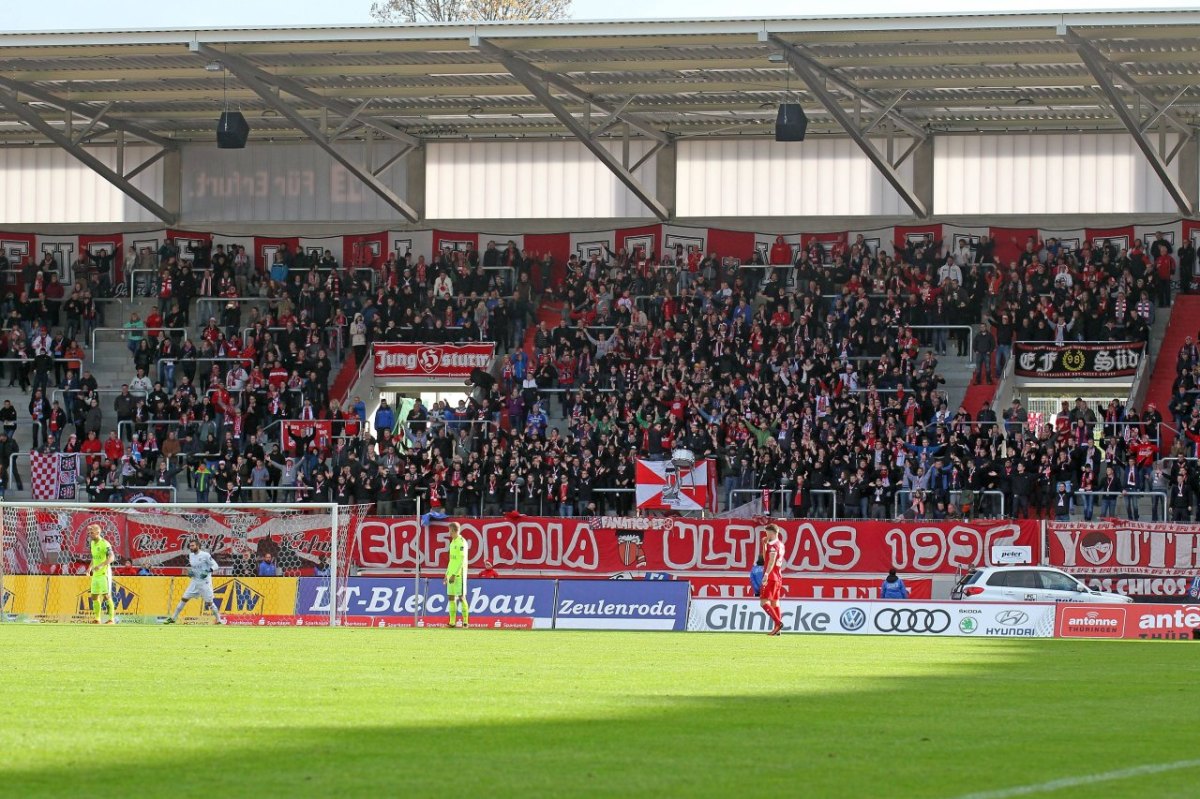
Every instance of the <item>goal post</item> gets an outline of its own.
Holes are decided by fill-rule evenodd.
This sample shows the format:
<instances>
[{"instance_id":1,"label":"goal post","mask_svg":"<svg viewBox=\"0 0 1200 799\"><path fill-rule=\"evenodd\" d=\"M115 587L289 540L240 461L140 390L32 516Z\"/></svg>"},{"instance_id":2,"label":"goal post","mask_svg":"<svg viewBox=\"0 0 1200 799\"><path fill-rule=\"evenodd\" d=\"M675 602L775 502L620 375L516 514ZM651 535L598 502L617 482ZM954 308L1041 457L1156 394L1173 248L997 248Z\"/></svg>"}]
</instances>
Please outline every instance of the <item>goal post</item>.
<instances>
[{"instance_id":1,"label":"goal post","mask_svg":"<svg viewBox=\"0 0 1200 799\"><path fill-rule=\"evenodd\" d=\"M95 616L87 568L91 559L87 528L97 525L114 550L112 597L119 622L159 623L169 618L193 581L188 569L188 546L192 540L211 553L219 569L212 575L213 600L226 623L261 625L339 625L345 613L344 603L336 601L352 569L358 530L368 507L317 503L274 503L260 504L0 502L0 622L64 622L92 620ZM187 601L180 622L215 621L215 616L199 597ZM301 612L301 596L309 598Z\"/></svg>"}]
</instances>

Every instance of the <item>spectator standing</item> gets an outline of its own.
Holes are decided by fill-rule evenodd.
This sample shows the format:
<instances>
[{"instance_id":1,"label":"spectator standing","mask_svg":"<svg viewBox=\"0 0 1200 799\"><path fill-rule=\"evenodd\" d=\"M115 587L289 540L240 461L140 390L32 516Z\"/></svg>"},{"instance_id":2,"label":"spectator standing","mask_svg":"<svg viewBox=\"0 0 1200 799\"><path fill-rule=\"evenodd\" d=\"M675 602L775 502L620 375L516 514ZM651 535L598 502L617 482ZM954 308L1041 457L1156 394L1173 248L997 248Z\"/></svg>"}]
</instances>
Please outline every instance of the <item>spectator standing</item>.
<instances>
[{"instance_id":1,"label":"spectator standing","mask_svg":"<svg viewBox=\"0 0 1200 799\"><path fill-rule=\"evenodd\" d=\"M880 595L881 599L907 599L911 596L903 581L898 575L896 569L892 567L882 583Z\"/></svg>"},{"instance_id":2,"label":"spectator standing","mask_svg":"<svg viewBox=\"0 0 1200 799\"><path fill-rule=\"evenodd\" d=\"M973 346L976 363L973 379L974 384L978 385L982 383L984 378L989 385L993 383L993 353L995 349L995 339L989 327L981 324L973 341Z\"/></svg>"},{"instance_id":3,"label":"spectator standing","mask_svg":"<svg viewBox=\"0 0 1200 799\"><path fill-rule=\"evenodd\" d=\"M274 577L278 576L278 569L273 556L269 551L263 554L257 566L256 573L258 577Z\"/></svg>"}]
</instances>

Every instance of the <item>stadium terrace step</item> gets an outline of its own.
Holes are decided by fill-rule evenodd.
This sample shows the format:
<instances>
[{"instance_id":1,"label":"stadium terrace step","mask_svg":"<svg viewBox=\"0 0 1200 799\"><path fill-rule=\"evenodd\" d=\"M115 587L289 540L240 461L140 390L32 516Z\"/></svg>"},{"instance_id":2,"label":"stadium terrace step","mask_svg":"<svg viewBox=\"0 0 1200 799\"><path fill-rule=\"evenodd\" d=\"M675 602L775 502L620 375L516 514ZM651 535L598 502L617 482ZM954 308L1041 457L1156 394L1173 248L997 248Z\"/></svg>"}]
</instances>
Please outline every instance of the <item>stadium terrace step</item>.
<instances>
[{"instance_id":1,"label":"stadium terrace step","mask_svg":"<svg viewBox=\"0 0 1200 799\"><path fill-rule=\"evenodd\" d=\"M1175 296L1165 330L1153 337L1151 357L1155 359L1145 397L1145 404L1154 403L1169 425L1172 417L1169 409L1176 372L1177 354L1188 336L1197 337L1200 327L1200 295L1179 295ZM1165 452L1169 448L1174 436L1167 430L1160 445ZM1165 315L1163 309L1159 309L1159 318Z\"/></svg>"}]
</instances>

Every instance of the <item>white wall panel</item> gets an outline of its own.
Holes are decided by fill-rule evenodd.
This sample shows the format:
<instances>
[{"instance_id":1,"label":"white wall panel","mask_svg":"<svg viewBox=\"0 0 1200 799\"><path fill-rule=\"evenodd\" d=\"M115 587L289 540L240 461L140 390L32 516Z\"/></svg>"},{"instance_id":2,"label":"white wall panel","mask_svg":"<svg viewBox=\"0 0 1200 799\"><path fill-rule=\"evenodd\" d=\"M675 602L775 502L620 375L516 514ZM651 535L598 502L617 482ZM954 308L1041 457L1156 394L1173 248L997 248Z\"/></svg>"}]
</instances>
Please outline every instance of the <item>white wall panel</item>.
<instances>
[{"instance_id":1,"label":"white wall panel","mask_svg":"<svg viewBox=\"0 0 1200 799\"><path fill-rule=\"evenodd\" d=\"M154 221L154 216L92 170L61 149L49 147L1 147L0 152L0 224L109 223L136 223ZM157 202L162 203L163 161L159 160L131 180L135 186ZM152 146L128 146L126 150L126 172L158 151ZM85 148L111 169L116 167L116 149L112 147Z\"/></svg>"},{"instance_id":2,"label":"white wall panel","mask_svg":"<svg viewBox=\"0 0 1200 799\"><path fill-rule=\"evenodd\" d=\"M260 142L241 150L221 150L212 145L186 145L182 152L183 171L181 208L189 224L209 222L278 221L341 221L402 219L401 215L313 143L268 144ZM400 145L394 142L374 141L368 146L361 142L338 143L338 150L357 163L376 168L397 152ZM402 199L406 194L407 164L403 158L381 175L380 180Z\"/></svg>"},{"instance_id":3,"label":"white wall panel","mask_svg":"<svg viewBox=\"0 0 1200 799\"><path fill-rule=\"evenodd\" d=\"M1171 213L1178 210L1130 136L1119 134L1072 134L1068 135L1003 135L947 136L935 138L935 213L956 215L983 214ZM1178 160L1168 167L1173 175L1178 175ZM1174 135L1168 137L1168 148L1178 141Z\"/></svg>"},{"instance_id":4,"label":"white wall panel","mask_svg":"<svg viewBox=\"0 0 1200 799\"><path fill-rule=\"evenodd\" d=\"M681 217L881 215L908 214L908 207L851 140L816 136L801 143L779 143L767 140L696 140L680 142L677 159L677 210ZM906 181L911 181L911 160L907 160L898 170Z\"/></svg>"},{"instance_id":5,"label":"white wall panel","mask_svg":"<svg viewBox=\"0 0 1200 799\"><path fill-rule=\"evenodd\" d=\"M582 145L575 141L539 142L484 142L436 143L428 145L426 160L426 212L429 219L572 218L650 217L652 213L599 161ZM655 190L656 158L651 156L634 174L651 192ZM649 141L635 140L630 143L630 160L637 161L650 149ZM620 157L622 143L605 143L609 151Z\"/></svg>"}]
</instances>

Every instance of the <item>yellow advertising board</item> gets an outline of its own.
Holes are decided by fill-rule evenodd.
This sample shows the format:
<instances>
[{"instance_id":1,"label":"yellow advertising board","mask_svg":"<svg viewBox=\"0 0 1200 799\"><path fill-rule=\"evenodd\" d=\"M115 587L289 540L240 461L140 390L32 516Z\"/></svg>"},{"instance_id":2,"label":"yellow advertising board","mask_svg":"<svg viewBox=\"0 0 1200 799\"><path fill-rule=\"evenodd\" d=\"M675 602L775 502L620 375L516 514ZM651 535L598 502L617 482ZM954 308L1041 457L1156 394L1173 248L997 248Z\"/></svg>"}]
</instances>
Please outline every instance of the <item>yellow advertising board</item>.
<instances>
[{"instance_id":1,"label":"yellow advertising board","mask_svg":"<svg viewBox=\"0 0 1200 799\"><path fill-rule=\"evenodd\" d=\"M2 608L7 617L20 619L67 620L92 616L94 612L89 594L90 582L86 576L45 576L9 575L3 581ZM223 615L242 616L291 615L295 612L298 578L213 577L214 600ZM163 577L123 576L113 578L113 599L118 616L134 620L140 617L169 616L187 588L190 579L182 577ZM200 598L188 602L183 614L184 618L197 618L205 609Z\"/></svg>"}]
</instances>

